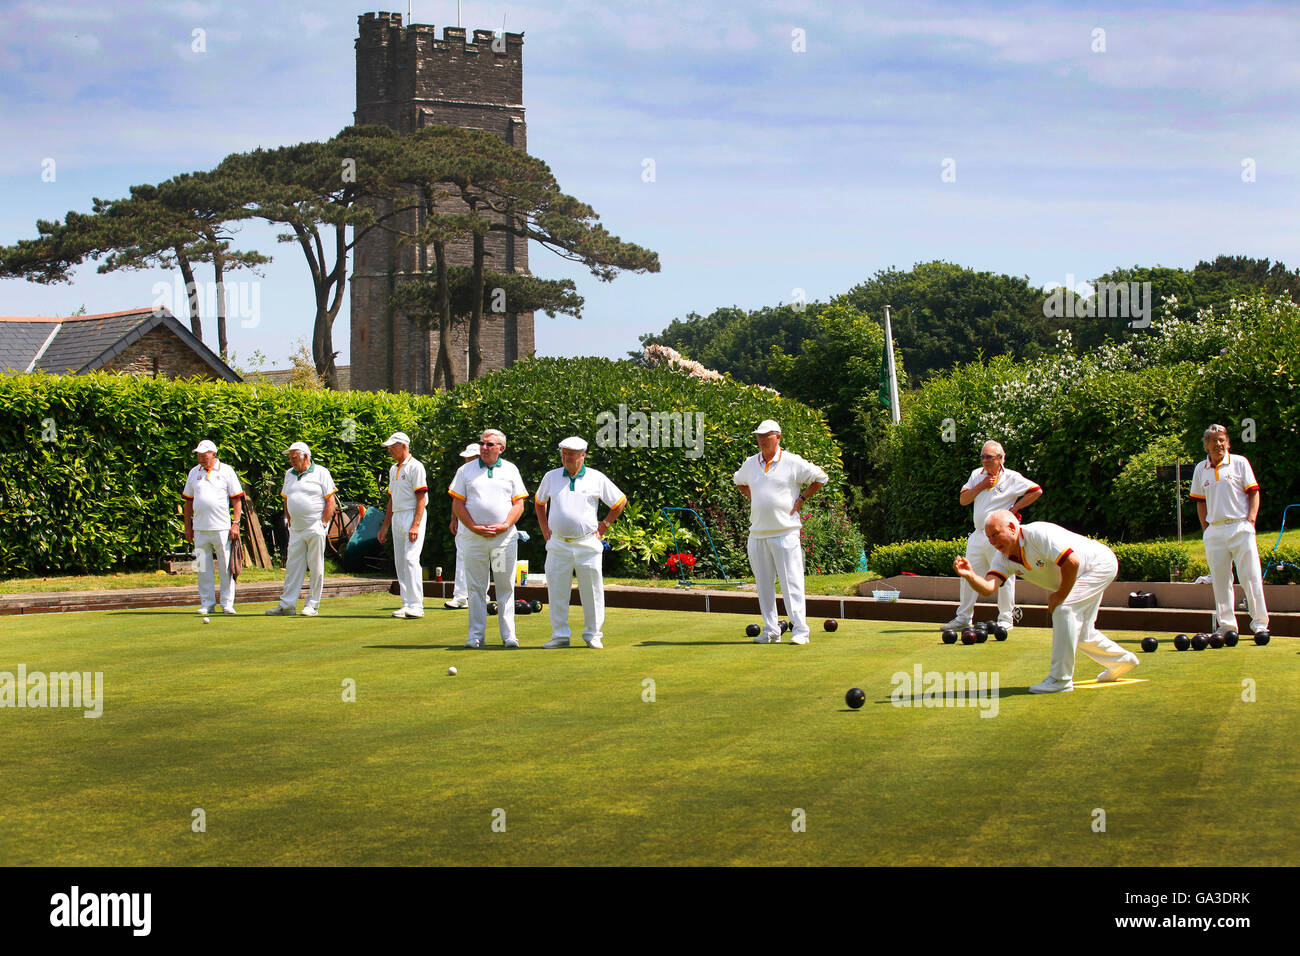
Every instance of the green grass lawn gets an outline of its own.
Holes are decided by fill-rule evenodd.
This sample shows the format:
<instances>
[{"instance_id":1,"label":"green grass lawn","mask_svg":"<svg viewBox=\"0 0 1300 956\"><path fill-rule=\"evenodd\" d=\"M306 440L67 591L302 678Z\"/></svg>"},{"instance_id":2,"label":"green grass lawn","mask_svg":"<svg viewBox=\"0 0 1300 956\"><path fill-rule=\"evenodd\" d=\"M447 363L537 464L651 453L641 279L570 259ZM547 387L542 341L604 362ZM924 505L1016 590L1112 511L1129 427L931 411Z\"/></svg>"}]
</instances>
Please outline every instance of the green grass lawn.
<instances>
[{"instance_id":1,"label":"green grass lawn","mask_svg":"<svg viewBox=\"0 0 1300 956\"><path fill-rule=\"evenodd\" d=\"M72 709L2 709L0 865L583 864L1288 865L1300 849L1294 805L1300 708L1295 690L1296 640L1177 654L1167 641L1133 674L1146 682L1042 698L1024 692L1047 673L1048 632L1021 628L1005 643L943 646L930 626L849 621L805 647L752 645L742 634L747 617L611 609L604 651L540 649L549 634L546 615L520 617L518 652L490 649L464 650L465 613L431 609L423 622L388 619L393 598L373 595L326 601L320 618L266 618L257 604L203 626L189 610L155 609L23 617L20 627L0 620L0 671L103 671L103 715L93 720ZM998 709L894 707L892 675L925 671L986 671L999 675ZM862 710L846 709L843 692L854 685L868 693ZM1242 702L1243 678L1256 681L1257 702ZM206 833L190 831L195 807L206 813ZM1075 678L1093 678L1097 667L1081 657ZM1106 832L1092 832L1097 807L1106 812ZM355 681L356 702L343 702L344 681ZM806 833L792 830L797 810L806 814ZM492 830L496 810L504 811L505 832ZM1129 647L1142 635L1115 633Z\"/></svg>"}]
</instances>

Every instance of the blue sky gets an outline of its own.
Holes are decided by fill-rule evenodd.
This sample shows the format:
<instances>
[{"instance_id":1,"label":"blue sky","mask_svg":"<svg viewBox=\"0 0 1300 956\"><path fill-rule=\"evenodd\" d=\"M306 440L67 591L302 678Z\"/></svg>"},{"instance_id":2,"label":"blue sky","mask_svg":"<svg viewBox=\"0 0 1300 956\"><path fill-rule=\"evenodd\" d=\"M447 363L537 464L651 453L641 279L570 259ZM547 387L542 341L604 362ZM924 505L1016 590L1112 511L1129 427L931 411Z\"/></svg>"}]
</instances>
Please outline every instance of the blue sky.
<instances>
[{"instance_id":1,"label":"blue sky","mask_svg":"<svg viewBox=\"0 0 1300 956\"><path fill-rule=\"evenodd\" d=\"M536 318L539 355L621 355L674 318L733 304L749 308L791 300L801 288L809 300L830 298L884 268L937 259L1028 277L1038 285L1090 278L1118 265L1188 266L1222 252L1300 262L1296 239L1300 12L1283 4L855 3L834 0L465 2L460 5L466 28L523 30L529 150L548 162L566 191L592 204L613 233L658 251L663 272L602 283L536 246L530 254L534 274L574 278L587 301L584 320ZM337 2L56 2L0 4L0 245L35 235L35 222L126 193L127 187L214 165L230 152L328 137L350 122L355 104L354 43L361 6ZM248 227L239 241L276 257L259 281L260 317L254 328L231 323L231 346L241 359L258 349L281 368L297 339L311 337L311 285L297 247L276 244L270 228ZM0 280L0 315L106 312L150 304L173 275L162 271L101 275L82 267L69 286ZM415 22L455 25L456 1L414 2ZM335 343L347 363L347 305L335 324ZM645 159L655 160L655 182L642 181ZM194 30L202 30L206 50L194 52ZM1242 182L1246 160L1253 160L1254 182ZM41 178L53 159L54 182Z\"/></svg>"}]
</instances>

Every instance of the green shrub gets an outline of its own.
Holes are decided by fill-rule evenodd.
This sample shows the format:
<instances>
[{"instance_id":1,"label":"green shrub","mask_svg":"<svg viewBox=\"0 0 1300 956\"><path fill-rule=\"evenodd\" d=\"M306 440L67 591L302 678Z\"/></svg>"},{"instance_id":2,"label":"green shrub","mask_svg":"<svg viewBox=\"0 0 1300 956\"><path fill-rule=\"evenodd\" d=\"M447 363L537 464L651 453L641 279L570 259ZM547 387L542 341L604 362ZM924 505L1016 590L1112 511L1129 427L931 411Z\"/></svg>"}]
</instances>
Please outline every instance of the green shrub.
<instances>
[{"instance_id":1,"label":"green shrub","mask_svg":"<svg viewBox=\"0 0 1300 956\"><path fill-rule=\"evenodd\" d=\"M843 503L833 499L827 500L823 506L821 496L815 496L805 517L800 535L803 548L806 574L831 574L852 572L858 569L860 553L864 546L862 534L849 518Z\"/></svg>"},{"instance_id":2,"label":"green shrub","mask_svg":"<svg viewBox=\"0 0 1300 956\"><path fill-rule=\"evenodd\" d=\"M575 433L590 440L589 462L610 476L645 513L726 492L737 496L730 477L755 448L751 430L765 417L782 422L785 446L822 466L830 475L829 497L842 495L843 467L822 414L765 389L724 381L706 382L668 367L647 368L601 359L530 359L435 396L307 390L258 384L140 378L108 374L82 376L0 375L0 577L51 572L85 573L152 566L160 555L184 546L180 493L198 440L208 437L219 446L219 458L236 469L264 524L283 506L279 495L289 443L303 439L313 448L313 459L330 468L343 499L384 506L390 460L380 442L396 429L411 435L413 454L427 466L430 487L429 520L423 563L449 565L454 559L447 488L461 461L459 451L489 426L503 430L510 440L505 457L519 466L531 495L546 471L559 466L558 441ZM598 446L602 412L618 416L620 404L628 410L701 414L702 455L689 448ZM544 545L530 505L520 525L533 536L519 554L540 569L544 561Z\"/></svg>"},{"instance_id":3,"label":"green shrub","mask_svg":"<svg viewBox=\"0 0 1300 956\"><path fill-rule=\"evenodd\" d=\"M956 576L952 566L955 558L965 554L967 538L950 540L925 540L898 542L875 547L867 556L871 574L888 577L907 572L920 575L939 576Z\"/></svg>"},{"instance_id":4,"label":"green shrub","mask_svg":"<svg viewBox=\"0 0 1300 956\"><path fill-rule=\"evenodd\" d=\"M1153 538L1173 533L1177 528L1176 507L1181 507L1184 529L1193 530L1199 526L1195 504L1188 496L1193 468L1183 468L1181 485L1176 487L1173 481L1157 479L1157 466L1196 460L1198 456L1188 453L1180 436L1168 435L1157 439L1128 461L1113 484L1111 525L1115 532L1129 539Z\"/></svg>"},{"instance_id":5,"label":"green shrub","mask_svg":"<svg viewBox=\"0 0 1300 956\"><path fill-rule=\"evenodd\" d=\"M1257 542L1261 555L1261 561L1268 560L1272 566L1267 575L1265 583L1269 585L1292 584L1300 584L1300 546L1280 546L1274 554L1272 544L1261 540Z\"/></svg>"},{"instance_id":6,"label":"green shrub","mask_svg":"<svg viewBox=\"0 0 1300 956\"><path fill-rule=\"evenodd\" d=\"M1201 573L1208 573L1192 562L1186 545L1174 543L1136 543L1108 542L1107 544L1115 554L1119 565L1118 580L1151 582L1192 581Z\"/></svg>"}]
</instances>

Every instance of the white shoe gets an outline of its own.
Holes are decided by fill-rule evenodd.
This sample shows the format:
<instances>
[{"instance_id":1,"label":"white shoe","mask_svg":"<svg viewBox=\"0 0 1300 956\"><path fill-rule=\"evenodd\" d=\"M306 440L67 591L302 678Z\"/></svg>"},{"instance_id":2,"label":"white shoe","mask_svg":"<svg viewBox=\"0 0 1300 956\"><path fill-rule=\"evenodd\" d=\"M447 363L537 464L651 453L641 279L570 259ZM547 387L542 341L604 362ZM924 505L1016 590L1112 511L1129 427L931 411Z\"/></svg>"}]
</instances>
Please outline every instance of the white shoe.
<instances>
[{"instance_id":1,"label":"white shoe","mask_svg":"<svg viewBox=\"0 0 1300 956\"><path fill-rule=\"evenodd\" d=\"M1098 683L1112 682L1130 672L1138 666L1140 662L1136 656L1132 654L1132 660L1122 660L1108 669L1102 672L1096 679Z\"/></svg>"},{"instance_id":2,"label":"white shoe","mask_svg":"<svg viewBox=\"0 0 1300 956\"><path fill-rule=\"evenodd\" d=\"M973 619L968 619L954 618L954 619L943 625L943 629L962 629L971 625Z\"/></svg>"},{"instance_id":3,"label":"white shoe","mask_svg":"<svg viewBox=\"0 0 1300 956\"><path fill-rule=\"evenodd\" d=\"M455 599L444 602L444 609L466 609L468 604L466 599Z\"/></svg>"},{"instance_id":4,"label":"white shoe","mask_svg":"<svg viewBox=\"0 0 1300 956\"><path fill-rule=\"evenodd\" d=\"M518 649L520 646L517 638L512 637L503 639L503 647L509 649Z\"/></svg>"},{"instance_id":5,"label":"white shoe","mask_svg":"<svg viewBox=\"0 0 1300 956\"><path fill-rule=\"evenodd\" d=\"M425 615L424 608L412 606L404 609L406 618L413 619L423 618Z\"/></svg>"},{"instance_id":6,"label":"white shoe","mask_svg":"<svg viewBox=\"0 0 1300 956\"><path fill-rule=\"evenodd\" d=\"M760 633L760 634L752 639L753 643L760 644L765 644L769 643L768 637L765 635Z\"/></svg>"},{"instance_id":7,"label":"white shoe","mask_svg":"<svg viewBox=\"0 0 1300 956\"><path fill-rule=\"evenodd\" d=\"M264 612L268 616L292 616L296 614L296 609L292 607L285 607L278 605ZM307 614L309 609L305 608L303 613ZM313 610L311 613L315 613Z\"/></svg>"},{"instance_id":8,"label":"white shoe","mask_svg":"<svg viewBox=\"0 0 1300 956\"><path fill-rule=\"evenodd\" d=\"M1066 692L1071 692L1073 689L1072 681L1060 681L1050 676L1043 681L1028 688L1030 693L1039 694L1044 694Z\"/></svg>"},{"instance_id":9,"label":"white shoe","mask_svg":"<svg viewBox=\"0 0 1300 956\"><path fill-rule=\"evenodd\" d=\"M200 606L197 612L199 616L207 616L215 611L215 607L211 607Z\"/></svg>"},{"instance_id":10,"label":"white shoe","mask_svg":"<svg viewBox=\"0 0 1300 956\"><path fill-rule=\"evenodd\" d=\"M801 645L806 645L811 641L808 635L792 635L790 639L790 644Z\"/></svg>"},{"instance_id":11,"label":"white shoe","mask_svg":"<svg viewBox=\"0 0 1300 956\"><path fill-rule=\"evenodd\" d=\"M570 646L570 638L556 637L543 644L542 647L545 649L566 648Z\"/></svg>"},{"instance_id":12,"label":"white shoe","mask_svg":"<svg viewBox=\"0 0 1300 956\"><path fill-rule=\"evenodd\" d=\"M482 640L470 638L465 642L465 647L471 649L481 649L484 645Z\"/></svg>"},{"instance_id":13,"label":"white shoe","mask_svg":"<svg viewBox=\"0 0 1300 956\"><path fill-rule=\"evenodd\" d=\"M318 615L318 609L309 605L304 607L301 613L304 616L308 616L310 617Z\"/></svg>"},{"instance_id":14,"label":"white shoe","mask_svg":"<svg viewBox=\"0 0 1300 956\"><path fill-rule=\"evenodd\" d=\"M223 614L232 615L236 615L236 611L233 605L223 606L222 609Z\"/></svg>"},{"instance_id":15,"label":"white shoe","mask_svg":"<svg viewBox=\"0 0 1300 956\"><path fill-rule=\"evenodd\" d=\"M586 641L587 647L594 649L604 649L602 641L600 637L594 637Z\"/></svg>"},{"instance_id":16,"label":"white shoe","mask_svg":"<svg viewBox=\"0 0 1300 956\"><path fill-rule=\"evenodd\" d=\"M1001 627L1008 633L1013 630L1015 626L1014 623L1004 623L1000 620L996 623Z\"/></svg>"},{"instance_id":17,"label":"white shoe","mask_svg":"<svg viewBox=\"0 0 1300 956\"><path fill-rule=\"evenodd\" d=\"M407 609L404 607L392 611L391 616L394 618L405 618L407 615Z\"/></svg>"}]
</instances>

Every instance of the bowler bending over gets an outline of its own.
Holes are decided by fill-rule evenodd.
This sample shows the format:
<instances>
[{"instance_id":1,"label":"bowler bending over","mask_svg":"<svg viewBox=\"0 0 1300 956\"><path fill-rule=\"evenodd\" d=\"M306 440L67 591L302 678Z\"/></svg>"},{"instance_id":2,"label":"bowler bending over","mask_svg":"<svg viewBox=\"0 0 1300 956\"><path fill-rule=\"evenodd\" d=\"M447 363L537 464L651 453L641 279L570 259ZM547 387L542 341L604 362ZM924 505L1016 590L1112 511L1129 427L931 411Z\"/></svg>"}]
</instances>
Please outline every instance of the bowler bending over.
<instances>
[{"instance_id":1,"label":"bowler bending over","mask_svg":"<svg viewBox=\"0 0 1300 956\"><path fill-rule=\"evenodd\" d=\"M1053 630L1051 667L1047 679L1029 688L1030 692L1040 694L1072 691L1076 646L1106 669L1097 678L1098 682L1114 681L1140 664L1136 655L1124 649L1094 628L1105 589L1116 579L1118 568L1114 553L1104 545L1049 522L1036 522L1023 525L1008 510L997 510L985 522L986 537L999 553L986 577L976 575L965 557L955 558L954 569L974 590L987 597L1017 574L1049 592L1047 607Z\"/></svg>"}]
</instances>

